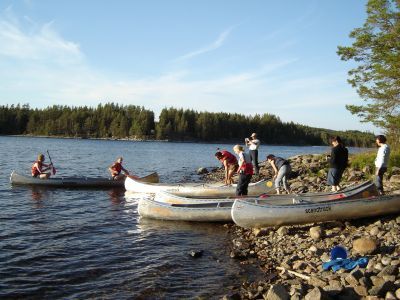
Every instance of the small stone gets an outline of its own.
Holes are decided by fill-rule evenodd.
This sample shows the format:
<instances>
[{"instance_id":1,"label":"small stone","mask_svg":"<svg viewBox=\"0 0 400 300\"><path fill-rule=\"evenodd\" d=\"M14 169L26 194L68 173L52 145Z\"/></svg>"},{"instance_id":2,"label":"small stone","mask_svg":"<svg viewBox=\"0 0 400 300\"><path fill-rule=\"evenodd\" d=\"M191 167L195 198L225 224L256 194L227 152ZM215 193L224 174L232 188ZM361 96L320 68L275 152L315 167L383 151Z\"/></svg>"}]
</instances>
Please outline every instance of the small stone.
<instances>
[{"instance_id":1,"label":"small stone","mask_svg":"<svg viewBox=\"0 0 400 300\"><path fill-rule=\"evenodd\" d=\"M323 280L317 277L313 276L312 275L309 281L309 284L313 286L324 288L326 285L327 287L327 283Z\"/></svg>"},{"instance_id":2,"label":"small stone","mask_svg":"<svg viewBox=\"0 0 400 300\"><path fill-rule=\"evenodd\" d=\"M288 234L288 228L284 226L280 227L277 231L278 235L280 236L284 236Z\"/></svg>"},{"instance_id":3,"label":"small stone","mask_svg":"<svg viewBox=\"0 0 400 300\"><path fill-rule=\"evenodd\" d=\"M316 248L313 244L309 249L310 252L314 252L314 253L318 251L317 246Z\"/></svg>"},{"instance_id":4,"label":"small stone","mask_svg":"<svg viewBox=\"0 0 400 300\"><path fill-rule=\"evenodd\" d=\"M381 262L382 264L386 266L389 265L390 265L392 259L390 257L384 256L386 257L382 257Z\"/></svg>"},{"instance_id":5,"label":"small stone","mask_svg":"<svg viewBox=\"0 0 400 300\"><path fill-rule=\"evenodd\" d=\"M194 258L198 258L202 256L203 254L203 250L191 250L189 254L190 256Z\"/></svg>"},{"instance_id":6,"label":"small stone","mask_svg":"<svg viewBox=\"0 0 400 300\"><path fill-rule=\"evenodd\" d=\"M311 227L309 231L310 235L310 237L314 240L320 240L323 235L323 232L321 227L319 226L314 226L316 227Z\"/></svg>"},{"instance_id":7,"label":"small stone","mask_svg":"<svg viewBox=\"0 0 400 300\"><path fill-rule=\"evenodd\" d=\"M396 300L396 296L390 291L389 291L386 293L385 300Z\"/></svg>"},{"instance_id":8,"label":"small stone","mask_svg":"<svg viewBox=\"0 0 400 300\"><path fill-rule=\"evenodd\" d=\"M354 290L358 295L363 296L364 296L364 297L368 295L368 292L366 287L364 286L356 286L355 285Z\"/></svg>"},{"instance_id":9,"label":"small stone","mask_svg":"<svg viewBox=\"0 0 400 300\"><path fill-rule=\"evenodd\" d=\"M310 292L306 294L305 299L306 300L318 300L322 299L322 293L320 289L321 288L316 287L315 288L310 291Z\"/></svg>"},{"instance_id":10,"label":"small stone","mask_svg":"<svg viewBox=\"0 0 400 300\"><path fill-rule=\"evenodd\" d=\"M203 167L202 167L197 170L197 174L200 175L209 173L208 169Z\"/></svg>"},{"instance_id":11,"label":"small stone","mask_svg":"<svg viewBox=\"0 0 400 300\"><path fill-rule=\"evenodd\" d=\"M354 241L353 242L353 251L359 254L363 255L370 254L374 253L377 248L377 241L373 239L365 237L364 238L360 238Z\"/></svg>"},{"instance_id":12,"label":"small stone","mask_svg":"<svg viewBox=\"0 0 400 300\"><path fill-rule=\"evenodd\" d=\"M380 231L378 227L376 227L376 226L372 228L369 232L371 236L376 236L378 235Z\"/></svg>"},{"instance_id":13,"label":"small stone","mask_svg":"<svg viewBox=\"0 0 400 300\"><path fill-rule=\"evenodd\" d=\"M290 297L289 293L288 293L283 285L279 284L273 284L275 285L271 285L271 286L267 293L263 295L263 298L267 300L288 300Z\"/></svg>"},{"instance_id":14,"label":"small stone","mask_svg":"<svg viewBox=\"0 0 400 300\"><path fill-rule=\"evenodd\" d=\"M400 299L400 288L398 288L395 293L395 296L398 298L396 299Z\"/></svg>"},{"instance_id":15,"label":"small stone","mask_svg":"<svg viewBox=\"0 0 400 300\"><path fill-rule=\"evenodd\" d=\"M398 267L394 265L391 265L383 267L381 271L379 272L378 276L380 276L382 277L386 275L396 275L397 271L398 271Z\"/></svg>"}]
</instances>

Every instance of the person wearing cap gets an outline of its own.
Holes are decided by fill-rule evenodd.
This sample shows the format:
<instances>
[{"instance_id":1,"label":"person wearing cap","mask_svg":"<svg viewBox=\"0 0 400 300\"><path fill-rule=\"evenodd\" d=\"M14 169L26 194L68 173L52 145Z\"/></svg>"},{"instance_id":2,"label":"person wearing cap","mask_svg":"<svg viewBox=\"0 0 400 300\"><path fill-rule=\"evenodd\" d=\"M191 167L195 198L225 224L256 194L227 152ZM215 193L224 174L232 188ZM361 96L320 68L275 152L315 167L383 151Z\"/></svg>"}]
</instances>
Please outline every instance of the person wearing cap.
<instances>
[{"instance_id":1,"label":"person wearing cap","mask_svg":"<svg viewBox=\"0 0 400 300\"><path fill-rule=\"evenodd\" d=\"M379 135L377 136L376 137L376 145L379 147L375 161L375 165L376 169L375 174L375 184L377 188L380 195L384 195L383 184L383 176L386 171L387 171L388 161L389 163L390 150L389 146L386 143L386 137L383 135Z\"/></svg>"},{"instance_id":2,"label":"person wearing cap","mask_svg":"<svg viewBox=\"0 0 400 300\"><path fill-rule=\"evenodd\" d=\"M126 175L129 175L129 171L125 169L122 165L123 158L121 157L119 157L109 168L109 170L113 179L115 180L119 180L123 179ZM123 170L124 174L120 174Z\"/></svg>"},{"instance_id":3,"label":"person wearing cap","mask_svg":"<svg viewBox=\"0 0 400 300\"><path fill-rule=\"evenodd\" d=\"M254 173L255 175L259 175L258 155L258 149L260 145L260 141L261 140L257 139L257 135L256 133L252 133L250 137L251 138L245 138L245 142L247 147L249 148L249 152L252 162L254 166Z\"/></svg>"},{"instance_id":4,"label":"person wearing cap","mask_svg":"<svg viewBox=\"0 0 400 300\"><path fill-rule=\"evenodd\" d=\"M236 193L237 196L246 195L248 194L248 186L252 177L253 173L253 166L251 162L251 159L249 154L244 152L244 148L240 145L235 145L233 148L234 152L238 155L239 159L239 164L237 173L239 174L239 179L237 184Z\"/></svg>"},{"instance_id":5,"label":"person wearing cap","mask_svg":"<svg viewBox=\"0 0 400 300\"><path fill-rule=\"evenodd\" d=\"M228 151L224 150L220 150L215 153L216 160L217 159L223 164L225 171L225 184L230 185L228 184L233 184L233 180L232 178L234 174L238 169L238 162L236 158L233 154Z\"/></svg>"},{"instance_id":6,"label":"person wearing cap","mask_svg":"<svg viewBox=\"0 0 400 300\"><path fill-rule=\"evenodd\" d=\"M267 160L271 165L275 173L274 177L275 181L275 186L277 194L281 194L280 188L281 182L283 185L283 187L288 194L290 193L290 189L289 189L287 180L289 176L291 171L291 167L289 161L286 160L280 157L278 157L272 154L267 155Z\"/></svg>"},{"instance_id":7,"label":"person wearing cap","mask_svg":"<svg viewBox=\"0 0 400 300\"><path fill-rule=\"evenodd\" d=\"M38 177L41 179L47 179L51 176L51 172L44 172L49 170L52 168L52 164L44 164L45 157L43 154L39 154L36 161L33 164L31 168L31 173L32 177Z\"/></svg>"}]
</instances>

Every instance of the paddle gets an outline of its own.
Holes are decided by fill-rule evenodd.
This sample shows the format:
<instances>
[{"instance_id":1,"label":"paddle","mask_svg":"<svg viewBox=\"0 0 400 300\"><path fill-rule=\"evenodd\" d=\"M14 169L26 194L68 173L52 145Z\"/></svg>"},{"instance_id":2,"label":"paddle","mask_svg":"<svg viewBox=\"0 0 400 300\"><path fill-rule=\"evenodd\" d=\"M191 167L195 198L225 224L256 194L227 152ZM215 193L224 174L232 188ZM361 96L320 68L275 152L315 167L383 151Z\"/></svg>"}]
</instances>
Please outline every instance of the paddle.
<instances>
[{"instance_id":1,"label":"paddle","mask_svg":"<svg viewBox=\"0 0 400 300\"><path fill-rule=\"evenodd\" d=\"M50 163L52 167L52 174L55 175L56 174L56 170L52 162L52 160L48 150L47 149L48 158L49 156Z\"/></svg>"}]
</instances>

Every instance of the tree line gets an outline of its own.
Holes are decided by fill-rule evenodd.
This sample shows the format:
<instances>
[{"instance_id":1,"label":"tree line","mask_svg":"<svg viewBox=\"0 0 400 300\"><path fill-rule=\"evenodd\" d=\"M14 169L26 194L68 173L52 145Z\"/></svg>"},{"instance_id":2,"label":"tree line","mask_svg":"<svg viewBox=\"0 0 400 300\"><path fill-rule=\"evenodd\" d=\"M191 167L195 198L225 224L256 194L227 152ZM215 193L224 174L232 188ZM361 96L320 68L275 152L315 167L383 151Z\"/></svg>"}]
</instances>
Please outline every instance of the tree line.
<instances>
[{"instance_id":1,"label":"tree line","mask_svg":"<svg viewBox=\"0 0 400 300\"><path fill-rule=\"evenodd\" d=\"M153 139L176 141L214 142L235 142L242 141L253 132L258 133L258 137L267 144L306 145L328 145L330 136L340 135L348 146L370 147L374 140L372 133L356 131L337 131L306 126L289 122L282 122L279 117L267 113L260 115L249 116L233 113L223 113L199 112L187 109L165 108L161 111L158 122L156 122L154 112L139 106L109 103L95 107L80 106L82 107L53 106L42 109L31 109L28 104L21 105L0 106L0 135L29 135L88 138L110 138Z\"/></svg>"}]
</instances>

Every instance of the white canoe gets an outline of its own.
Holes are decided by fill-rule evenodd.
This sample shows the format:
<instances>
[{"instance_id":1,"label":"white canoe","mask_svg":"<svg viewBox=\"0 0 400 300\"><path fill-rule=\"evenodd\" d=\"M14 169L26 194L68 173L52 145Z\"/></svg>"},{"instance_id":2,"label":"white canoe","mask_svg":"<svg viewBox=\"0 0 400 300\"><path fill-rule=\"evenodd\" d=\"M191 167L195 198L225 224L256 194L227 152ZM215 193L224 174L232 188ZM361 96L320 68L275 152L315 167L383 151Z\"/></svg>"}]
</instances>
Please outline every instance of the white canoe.
<instances>
[{"instance_id":1,"label":"white canoe","mask_svg":"<svg viewBox=\"0 0 400 300\"><path fill-rule=\"evenodd\" d=\"M395 213L400 211L400 195L392 195L390 196L376 196L368 198L350 199L342 199L316 203L303 203L287 205L267 205L236 199L233 205L231 212L233 221L239 226L247 228L262 228L262 227L311 223L329 221L353 219Z\"/></svg>"},{"instance_id":2,"label":"white canoe","mask_svg":"<svg viewBox=\"0 0 400 300\"><path fill-rule=\"evenodd\" d=\"M218 200L216 198L214 202L208 202L204 199L194 203L168 203L152 200L147 197L139 200L138 209L140 215L144 217L156 219L180 221L215 222L228 222L232 221L231 210L235 200L227 198ZM290 205L294 203L309 201L317 203L320 202L334 201L338 199L348 199L354 197L361 197L376 192L375 186L371 183L358 185L358 188L353 189L346 193L331 194L323 196L322 195L316 196L308 200L309 197L302 198L301 195L296 195L299 197L291 198L275 195L265 198L239 198L243 201L254 203L267 207L271 205ZM186 201L186 197L175 196L176 202L181 200ZM173 199L173 194L168 199ZM166 194L164 191L158 194ZM193 198L191 201L195 201Z\"/></svg>"},{"instance_id":3,"label":"white canoe","mask_svg":"<svg viewBox=\"0 0 400 300\"><path fill-rule=\"evenodd\" d=\"M213 184L199 183L175 183L177 184L169 183L143 183L128 177L125 181L125 188L128 192L141 193L155 193L163 191L178 195L187 196L187 195L194 196L231 196L235 195L236 185L225 185L218 183ZM274 193L275 191L272 181L262 180L255 183L250 183L248 189L249 195L259 195L265 193Z\"/></svg>"},{"instance_id":4,"label":"white canoe","mask_svg":"<svg viewBox=\"0 0 400 300\"><path fill-rule=\"evenodd\" d=\"M366 198L377 194L376 185L370 181L367 181L360 184L349 186L339 192L334 193L332 192L313 193L281 195L276 195L244 196L240 197L234 196L222 197L218 197L182 196L163 191L160 191L155 194L154 201L173 204L197 204L206 203L229 202L234 202L236 198L252 200L257 199L270 199L269 203L285 204L292 204L294 199L295 202L304 201L322 201L348 198Z\"/></svg>"},{"instance_id":5,"label":"white canoe","mask_svg":"<svg viewBox=\"0 0 400 300\"><path fill-rule=\"evenodd\" d=\"M184 204L171 204L158 202L147 198L141 198L138 203L138 212L140 216L147 218L164 220L183 221L210 222L232 222L231 211L232 203L213 203L191 204L188 205Z\"/></svg>"},{"instance_id":6,"label":"white canoe","mask_svg":"<svg viewBox=\"0 0 400 300\"><path fill-rule=\"evenodd\" d=\"M79 187L105 188L112 187L124 187L124 183L125 179L119 180L114 180L110 178L92 177L51 177L47 179L42 179L26 175L22 175L17 173L18 172L13 171L10 176L10 180L11 184L16 185L26 185L41 186L64 187L70 187L74 188ZM159 178L158 174L155 172L140 178L141 181L148 182L158 182Z\"/></svg>"}]
</instances>

